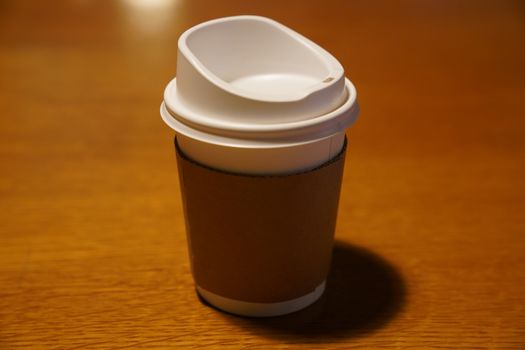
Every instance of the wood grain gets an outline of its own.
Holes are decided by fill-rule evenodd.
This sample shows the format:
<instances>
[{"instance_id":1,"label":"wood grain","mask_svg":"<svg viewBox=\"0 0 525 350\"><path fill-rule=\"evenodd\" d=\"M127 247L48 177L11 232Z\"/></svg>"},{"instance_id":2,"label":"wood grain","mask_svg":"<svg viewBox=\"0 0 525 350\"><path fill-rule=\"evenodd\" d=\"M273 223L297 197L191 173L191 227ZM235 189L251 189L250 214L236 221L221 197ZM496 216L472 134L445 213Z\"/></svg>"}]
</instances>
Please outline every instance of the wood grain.
<instances>
[{"instance_id":1,"label":"wood grain","mask_svg":"<svg viewBox=\"0 0 525 350\"><path fill-rule=\"evenodd\" d=\"M250 1L116 1L11 1L0 2L0 349L143 349L193 348L256 349L305 348L318 349L525 349L525 8L521 1L404 1L400 2L332 1L313 2ZM338 241L326 297L305 311L282 318L263 320L244 319L224 314L204 305L195 295L189 267L171 131L161 123L158 110L165 84L175 75L177 39L184 29L207 19L234 14L258 14L272 17L314 40L338 57L358 89L363 114L348 134L350 143L336 234Z\"/></svg>"}]
</instances>

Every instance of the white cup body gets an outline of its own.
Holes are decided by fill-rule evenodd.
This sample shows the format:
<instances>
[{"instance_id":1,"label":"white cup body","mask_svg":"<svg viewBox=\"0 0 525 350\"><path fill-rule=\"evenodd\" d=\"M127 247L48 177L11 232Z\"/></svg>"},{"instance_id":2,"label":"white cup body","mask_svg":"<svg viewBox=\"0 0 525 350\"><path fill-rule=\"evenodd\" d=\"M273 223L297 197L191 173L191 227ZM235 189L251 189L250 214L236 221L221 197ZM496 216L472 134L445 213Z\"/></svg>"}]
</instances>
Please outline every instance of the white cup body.
<instances>
[{"instance_id":1,"label":"white cup body","mask_svg":"<svg viewBox=\"0 0 525 350\"><path fill-rule=\"evenodd\" d=\"M283 143L269 147L239 147L214 143L208 143L200 139L195 139L182 134L177 134L177 141L180 148L188 157L197 162L210 167L226 171L244 174L269 175L278 175L296 173L306 171L316 167L328 161L337 155L343 147L345 136L344 130L333 135L319 139L296 143Z\"/></svg>"},{"instance_id":2,"label":"white cup body","mask_svg":"<svg viewBox=\"0 0 525 350\"><path fill-rule=\"evenodd\" d=\"M345 132L341 131L333 135L312 141L297 143L282 144L278 146L257 148L253 147L237 147L206 142L201 139L194 139L182 134L177 134L177 143L179 148L186 156L199 163L216 169L243 174L270 175L280 175L298 173L315 168L337 156L342 149L345 141ZM324 292L326 280L319 285L313 291L302 296L291 300L273 303L256 303L233 299L222 296L205 289L197 284L196 289L203 299L215 307L233 314L252 317L268 317L288 314L302 309L310 305L319 299Z\"/></svg>"}]
</instances>

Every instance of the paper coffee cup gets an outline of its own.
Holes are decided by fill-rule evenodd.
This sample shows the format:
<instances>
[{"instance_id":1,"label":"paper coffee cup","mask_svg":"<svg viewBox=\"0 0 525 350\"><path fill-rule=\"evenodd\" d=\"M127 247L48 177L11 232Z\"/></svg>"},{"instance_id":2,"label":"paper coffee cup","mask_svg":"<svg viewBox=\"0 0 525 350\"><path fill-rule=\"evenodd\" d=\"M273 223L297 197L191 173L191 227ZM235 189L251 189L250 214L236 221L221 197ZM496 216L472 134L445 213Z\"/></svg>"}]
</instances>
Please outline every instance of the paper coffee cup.
<instances>
[{"instance_id":1,"label":"paper coffee cup","mask_svg":"<svg viewBox=\"0 0 525 350\"><path fill-rule=\"evenodd\" d=\"M256 16L238 16L213 20L196 26L183 33L178 44L177 78L173 79L166 88L161 109L162 119L176 131L179 156L179 170L201 172L193 168L195 163L220 172L205 176L221 176L220 171L250 177L286 177L292 183L294 174L302 174L301 178L316 177L315 172L336 172L329 170L315 170L339 156L345 142L345 129L355 121L359 112L354 85L344 76L344 70L335 58L319 46L292 30L270 19ZM198 293L212 304L223 310L249 316L272 316L291 312L312 304L324 291L324 280L309 292L289 300L255 302L225 295L203 288L196 279ZM193 197L183 189L190 254L194 254L191 244L192 234L188 201ZM333 235L333 230L327 222L329 240ZM228 178L219 180L228 185L232 181ZM295 208L281 208L286 211ZM338 199L331 195L332 201ZM315 175L303 175L310 172Z\"/></svg>"}]
</instances>

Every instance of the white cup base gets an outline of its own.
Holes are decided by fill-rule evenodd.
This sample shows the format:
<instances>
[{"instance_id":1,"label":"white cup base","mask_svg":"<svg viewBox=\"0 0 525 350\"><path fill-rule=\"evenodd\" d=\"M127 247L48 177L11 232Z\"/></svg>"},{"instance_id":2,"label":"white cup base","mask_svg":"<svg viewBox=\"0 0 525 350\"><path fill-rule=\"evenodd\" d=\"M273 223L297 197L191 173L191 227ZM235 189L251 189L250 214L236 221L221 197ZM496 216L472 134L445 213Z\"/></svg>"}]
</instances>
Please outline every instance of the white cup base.
<instances>
[{"instance_id":1,"label":"white cup base","mask_svg":"<svg viewBox=\"0 0 525 350\"><path fill-rule=\"evenodd\" d=\"M282 302L272 303L257 303L241 301L228 298L221 296L206 290L197 285L196 288L201 297L217 308L230 313L243 316L256 317L268 317L288 314L302 309L314 303L324 293L326 281L324 281L319 285L310 293L298 298Z\"/></svg>"}]
</instances>

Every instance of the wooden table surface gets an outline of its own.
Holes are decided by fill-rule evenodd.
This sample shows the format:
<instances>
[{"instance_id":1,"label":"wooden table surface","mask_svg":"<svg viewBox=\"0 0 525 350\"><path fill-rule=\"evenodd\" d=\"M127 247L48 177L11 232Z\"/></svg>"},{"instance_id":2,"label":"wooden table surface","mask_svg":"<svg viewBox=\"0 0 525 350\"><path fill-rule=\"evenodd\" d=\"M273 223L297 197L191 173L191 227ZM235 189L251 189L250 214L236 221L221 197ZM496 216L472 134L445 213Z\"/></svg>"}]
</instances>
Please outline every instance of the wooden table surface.
<instances>
[{"instance_id":1,"label":"wooden table surface","mask_svg":"<svg viewBox=\"0 0 525 350\"><path fill-rule=\"evenodd\" d=\"M219 2L163 0L91 1L12 1L0 3L0 349L161 349L176 348L275 349L279 348L344 349L525 349L525 7L521 1L301 1L223 1ZM276 19L321 44L342 62L350 79L356 84L362 109L360 120L348 132L350 143L336 234L337 240L327 294L312 307L286 317L261 320L229 316L205 305L196 298L190 273L171 130L162 123L158 111L165 84L176 74L176 38L187 28L208 19L235 14L259 14Z\"/></svg>"}]
</instances>

